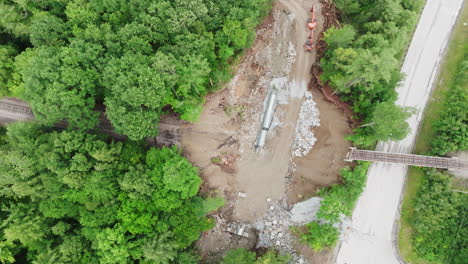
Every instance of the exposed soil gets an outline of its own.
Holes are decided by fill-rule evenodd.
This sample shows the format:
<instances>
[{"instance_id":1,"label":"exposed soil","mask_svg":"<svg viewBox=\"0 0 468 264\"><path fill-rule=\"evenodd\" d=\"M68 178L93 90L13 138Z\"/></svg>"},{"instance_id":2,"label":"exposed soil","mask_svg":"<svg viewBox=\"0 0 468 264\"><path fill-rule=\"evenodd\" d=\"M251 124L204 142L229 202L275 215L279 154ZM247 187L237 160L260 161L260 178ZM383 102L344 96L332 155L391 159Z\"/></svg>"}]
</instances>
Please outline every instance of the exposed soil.
<instances>
[{"instance_id":1,"label":"exposed soil","mask_svg":"<svg viewBox=\"0 0 468 264\"><path fill-rule=\"evenodd\" d=\"M347 165L344 158L351 144L344 139L344 135L351 133L352 119L352 112L349 105L341 101L339 97L333 93L331 87L323 84L320 80L321 70L317 62L322 58L325 51L326 44L323 39L323 35L326 30L331 27L339 27L340 25L338 20L339 12L334 4L329 0L320 0L321 10L321 14L323 17L323 27L317 40L316 50L316 61L311 68L311 79L309 85L309 89L312 93L320 114L320 126L314 129L315 136L318 140L309 154L304 157L298 157L293 160L296 166L295 172L292 177L292 181L288 190L288 201L289 205L296 203L314 196L316 191L321 187L330 185L337 182L340 178L339 174L339 170Z\"/></svg>"},{"instance_id":2,"label":"exposed soil","mask_svg":"<svg viewBox=\"0 0 468 264\"><path fill-rule=\"evenodd\" d=\"M313 147L309 154L303 157L297 157L293 160L296 165L296 169L288 190L288 201L289 205L293 204L311 197L318 188L336 183L339 179L339 170L347 165L349 165L343 160L351 144L344 139L344 135L351 133L348 122L348 120L341 110L335 105L328 102L321 93L316 89L312 90L314 100L316 103L320 113L320 126L314 129L315 136L318 140Z\"/></svg>"},{"instance_id":3,"label":"exposed soil","mask_svg":"<svg viewBox=\"0 0 468 264\"><path fill-rule=\"evenodd\" d=\"M233 222L251 224L264 218L269 209L268 200L286 209L289 204L296 202L315 192L318 187L335 183L339 178L338 170L345 165L343 160L349 145L344 139L344 135L350 132L346 115L335 105L327 101L318 89L312 89L313 98L320 112L320 126L314 130L317 141L307 156L293 158L292 151L296 130L296 123L311 75L310 70L316 58L316 52L305 52L302 46L306 41L308 33L305 26L314 1L298 0L279 0L274 5L272 12L258 28L256 41L236 68L236 73L231 82L222 90L208 96L199 123L183 125L179 131L184 152L188 159L198 167L204 180L202 192L208 195L219 195L225 197L227 205L214 215L217 220L217 226L203 235L198 244L205 263L216 263L227 249L239 247L253 248L257 243L251 239L244 238L225 232L226 225ZM287 84L282 89L282 100L276 108L274 126L271 130L264 149L259 154L253 146L258 132L264 100L271 86L272 80L284 78ZM296 247L300 252L305 254L312 264L331 257L326 254L313 254L302 247ZM321 6L317 3L317 31L321 32L324 21L321 13ZM245 193L247 197L238 197L239 192Z\"/></svg>"}]
</instances>

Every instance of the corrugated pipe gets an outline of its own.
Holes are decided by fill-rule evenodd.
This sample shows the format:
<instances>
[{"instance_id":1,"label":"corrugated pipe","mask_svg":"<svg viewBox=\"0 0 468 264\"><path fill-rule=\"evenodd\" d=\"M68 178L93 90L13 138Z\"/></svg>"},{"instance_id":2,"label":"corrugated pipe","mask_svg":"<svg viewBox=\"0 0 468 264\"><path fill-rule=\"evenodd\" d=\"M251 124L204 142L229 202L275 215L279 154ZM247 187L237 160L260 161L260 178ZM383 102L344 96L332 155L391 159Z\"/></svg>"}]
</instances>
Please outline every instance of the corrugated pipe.
<instances>
[{"instance_id":1,"label":"corrugated pipe","mask_svg":"<svg viewBox=\"0 0 468 264\"><path fill-rule=\"evenodd\" d=\"M276 103L277 97L276 92L272 91L269 95L264 113L261 124L261 127L257 137L257 141L256 142L255 147L257 150L263 148L265 144L269 128L270 129L272 121L274 116L274 112L276 107Z\"/></svg>"}]
</instances>

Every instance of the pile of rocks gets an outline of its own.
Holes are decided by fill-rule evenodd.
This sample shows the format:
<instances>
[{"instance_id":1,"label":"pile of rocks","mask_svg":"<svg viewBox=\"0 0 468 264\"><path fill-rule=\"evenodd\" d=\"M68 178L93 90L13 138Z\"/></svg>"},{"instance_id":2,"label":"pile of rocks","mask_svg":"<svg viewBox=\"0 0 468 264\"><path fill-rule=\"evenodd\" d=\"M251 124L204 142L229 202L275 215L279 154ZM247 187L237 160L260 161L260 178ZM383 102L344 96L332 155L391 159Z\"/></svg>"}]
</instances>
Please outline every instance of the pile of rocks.
<instances>
[{"instance_id":1,"label":"pile of rocks","mask_svg":"<svg viewBox=\"0 0 468 264\"><path fill-rule=\"evenodd\" d=\"M294 205L291 210L291 217L290 219L293 224L298 225L303 225L307 223L311 222L317 219L316 216L317 213L320 208L321 202L323 199L320 197L313 197L309 199L295 204Z\"/></svg>"},{"instance_id":2,"label":"pile of rocks","mask_svg":"<svg viewBox=\"0 0 468 264\"><path fill-rule=\"evenodd\" d=\"M269 198L267 200L269 208L268 213L261 219L252 226L257 230L258 238L257 248L275 248L281 252L289 254L292 258L289 263L296 263L303 264L307 263L302 256L297 255L293 248L294 241L297 241L297 238L294 238L289 227L295 224L291 219L292 217L291 213L282 206L279 202L273 201Z\"/></svg>"},{"instance_id":3,"label":"pile of rocks","mask_svg":"<svg viewBox=\"0 0 468 264\"><path fill-rule=\"evenodd\" d=\"M228 224L227 225L225 231L230 233L233 234L247 238L252 238L253 236L253 231L251 230L251 226L247 224L234 223L230 223Z\"/></svg>"},{"instance_id":4,"label":"pile of rocks","mask_svg":"<svg viewBox=\"0 0 468 264\"><path fill-rule=\"evenodd\" d=\"M302 104L299 116L296 127L296 133L293 151L293 156L302 156L306 155L310 151L317 140L311 130L311 128L320 126L319 112L314 101L313 102L312 93L306 90L305 95L306 99Z\"/></svg>"},{"instance_id":5,"label":"pile of rocks","mask_svg":"<svg viewBox=\"0 0 468 264\"><path fill-rule=\"evenodd\" d=\"M268 248L274 247L284 252L292 253L292 246L291 246L293 239L291 236L289 229L290 223L290 213L281 206L276 202L272 202L270 198L267 199L269 208L268 213L261 219L256 222L254 226L258 232L258 242L257 247L261 247Z\"/></svg>"},{"instance_id":6,"label":"pile of rocks","mask_svg":"<svg viewBox=\"0 0 468 264\"><path fill-rule=\"evenodd\" d=\"M274 248L281 252L289 254L292 258L289 263L300 264L308 263L303 257L297 254L293 247L297 240L291 232L290 227L304 224L314 219L320 204L321 198L315 197L294 205L290 211L286 209L286 204L279 201L274 201L267 197L268 210L264 217L261 218L251 225L246 223L232 222L227 223L222 219L218 219L217 224L220 223L223 231L241 238L255 241L255 238L258 238L256 248ZM247 193L239 192L238 197L245 197Z\"/></svg>"}]
</instances>

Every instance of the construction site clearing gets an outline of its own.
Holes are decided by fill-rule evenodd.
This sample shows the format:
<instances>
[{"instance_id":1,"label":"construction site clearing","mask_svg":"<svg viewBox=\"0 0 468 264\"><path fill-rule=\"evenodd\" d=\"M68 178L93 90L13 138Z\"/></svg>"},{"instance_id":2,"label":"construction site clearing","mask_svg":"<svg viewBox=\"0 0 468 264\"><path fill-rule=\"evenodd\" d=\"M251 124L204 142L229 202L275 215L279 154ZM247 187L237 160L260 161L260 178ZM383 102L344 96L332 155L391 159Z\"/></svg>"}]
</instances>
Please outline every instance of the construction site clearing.
<instances>
[{"instance_id":1,"label":"construction site clearing","mask_svg":"<svg viewBox=\"0 0 468 264\"><path fill-rule=\"evenodd\" d=\"M290 232L290 226L303 224L312 221L321 199L315 196L318 188L339 182L339 170L347 165L344 160L350 143L344 140L344 135L351 133L350 122L344 112L335 104L327 100L317 87L310 85L312 65L316 62L317 48L316 42L324 26L322 5L317 1L306 1L280 0L275 3L271 13L257 29L256 41L236 67L234 77L222 90L208 95L200 120L193 124L182 124L180 131L181 145L187 158L199 168L204 181L202 192L210 196L223 196L227 204L213 215L217 224L213 229L204 233L197 244L201 252L204 263L217 263L227 250L240 247L256 250L264 248L274 248L293 255L295 263L332 263L334 252L326 251L318 253L301 244L296 236ZM307 48L308 42L312 48Z\"/></svg>"}]
</instances>

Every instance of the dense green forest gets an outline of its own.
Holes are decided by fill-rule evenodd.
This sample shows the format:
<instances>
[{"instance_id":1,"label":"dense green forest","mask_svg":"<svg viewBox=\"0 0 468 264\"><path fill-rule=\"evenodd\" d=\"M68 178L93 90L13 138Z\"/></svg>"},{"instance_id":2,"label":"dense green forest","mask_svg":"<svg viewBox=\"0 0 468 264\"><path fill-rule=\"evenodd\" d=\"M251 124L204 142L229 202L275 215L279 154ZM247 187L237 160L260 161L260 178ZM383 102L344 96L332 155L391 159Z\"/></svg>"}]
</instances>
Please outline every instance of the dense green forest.
<instances>
[{"instance_id":1,"label":"dense green forest","mask_svg":"<svg viewBox=\"0 0 468 264\"><path fill-rule=\"evenodd\" d=\"M201 198L198 193L201 182L197 169L186 160L176 148L146 149L139 140L157 134L160 116L165 113L177 113L181 119L192 121L197 119L207 93L216 89L231 77L230 66L254 40L256 26L271 7L271 0L193 0L189 1L95 0L23 0L0 1L0 96L14 96L25 100L31 105L38 124L13 124L0 132L0 262L57 263L198 263L199 259L191 246L203 232L215 224L206 214L224 204L221 198ZM135 141L114 142L105 136L86 133L98 124L98 110L103 110L117 131ZM68 130L56 131L50 125L66 119L69 124ZM275 259L276 253L262 259Z\"/></svg>"},{"instance_id":2,"label":"dense green forest","mask_svg":"<svg viewBox=\"0 0 468 264\"><path fill-rule=\"evenodd\" d=\"M440 118L434 122L434 138L431 144L432 148L430 154L435 155L443 156L450 152L453 152L461 150L468 150L468 84L468 57L465 56L464 60L459 64L458 71L455 76L454 82L447 95L447 97L443 107L444 111L440 113ZM468 47L464 50L468 53Z\"/></svg>"},{"instance_id":3,"label":"dense green forest","mask_svg":"<svg viewBox=\"0 0 468 264\"><path fill-rule=\"evenodd\" d=\"M0 2L0 96L14 96L25 100L31 105L38 124L13 124L0 132L0 262L57 263L198 263L199 259L191 246L203 232L215 224L206 214L224 204L221 198L201 198L198 193L201 182L196 169L174 148L146 149L139 140L157 134L160 116L166 113L177 113L181 119L192 121L198 119L206 93L216 89L231 77L230 66L254 40L256 26L271 7L271 0L250 1L246 0L156 0L152 1L132 0L5 0ZM98 111L104 111L116 131L135 141L114 142L105 136L86 133L98 124ZM56 131L50 125L66 119L69 124L68 130Z\"/></svg>"},{"instance_id":4,"label":"dense green forest","mask_svg":"<svg viewBox=\"0 0 468 264\"><path fill-rule=\"evenodd\" d=\"M94 109L104 103L106 113L116 130L134 140L156 135L159 117L167 110L178 113L182 119L192 121L198 118L206 93L230 78L229 64L254 40L254 29L259 21L269 10L272 0L193 0L189 1L179 0L172 1L162 0L149 1L137 0L78 0L66 1L58 0L24 1L4 0L0 4L0 96L7 95L23 98L29 102L38 120L47 125L66 119L71 127L82 130L93 128L97 122L97 114Z\"/></svg>"},{"instance_id":5,"label":"dense green forest","mask_svg":"<svg viewBox=\"0 0 468 264\"><path fill-rule=\"evenodd\" d=\"M414 217L412 225L415 231L412 238L412 243L416 253L420 257L429 261L438 261L439 263L456 264L464 264L468 258L468 197L465 193L454 192L451 184L453 176L433 169L424 169L424 176L422 184L419 190L415 201L414 212Z\"/></svg>"},{"instance_id":6,"label":"dense green forest","mask_svg":"<svg viewBox=\"0 0 468 264\"><path fill-rule=\"evenodd\" d=\"M453 176L431 169L424 169L424 178L414 202L414 213L412 225L414 229L413 244L417 255L428 260L443 263L464 264L468 258L468 197L465 193L453 192L451 183ZM468 150L468 91L467 87L468 77L468 60L466 56L458 64L458 68L454 78L453 83L449 83L450 88L447 92L439 117L433 122L434 136L432 142L432 147L429 154L436 155L445 155L450 152Z\"/></svg>"},{"instance_id":7,"label":"dense green forest","mask_svg":"<svg viewBox=\"0 0 468 264\"><path fill-rule=\"evenodd\" d=\"M424 1L420 0L335 0L334 2L341 11L340 21L343 25L339 28L331 28L325 32L324 36L327 46L326 52L320 63L323 71L321 77L322 81L328 82L346 102L350 102L357 117L363 121L365 125L355 130L355 134L348 138L358 145L372 146L376 140L396 140L403 139L408 132L408 124L404 121L411 113L411 109L403 109L395 106L391 107L396 99L395 88L402 77L400 71L401 60L405 52L415 26Z\"/></svg>"},{"instance_id":8,"label":"dense green forest","mask_svg":"<svg viewBox=\"0 0 468 264\"><path fill-rule=\"evenodd\" d=\"M147 150L135 143L110 142L103 136L98 136L75 131L56 131L34 124L17 123L10 126L1 138L0 157L0 201L2 210L0 214L0 262L5 263L13 262L15 255L26 255L29 263L197 263L197 257L189 251L192 243L197 240L200 233L214 226L214 221L204 215L220 206L210 199L206 200L197 195L201 182L197 169L174 148L151 149Z\"/></svg>"}]
</instances>

